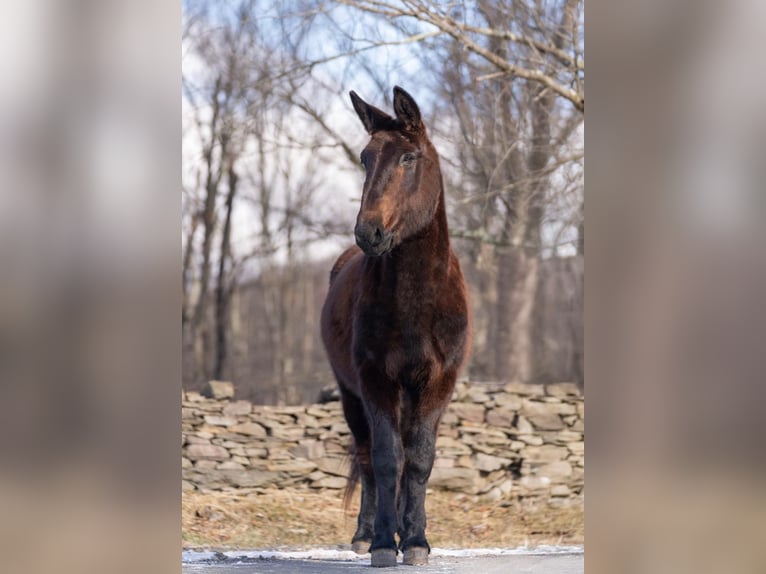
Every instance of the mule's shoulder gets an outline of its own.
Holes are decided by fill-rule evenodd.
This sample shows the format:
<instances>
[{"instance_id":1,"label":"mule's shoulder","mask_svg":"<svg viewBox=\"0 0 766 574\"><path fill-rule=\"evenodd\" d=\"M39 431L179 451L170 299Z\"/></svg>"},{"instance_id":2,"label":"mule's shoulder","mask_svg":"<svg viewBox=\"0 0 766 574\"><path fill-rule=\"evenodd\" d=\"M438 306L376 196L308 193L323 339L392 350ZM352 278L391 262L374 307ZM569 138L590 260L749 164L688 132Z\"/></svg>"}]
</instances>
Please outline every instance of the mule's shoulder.
<instances>
[{"instance_id":1,"label":"mule's shoulder","mask_svg":"<svg viewBox=\"0 0 766 574\"><path fill-rule=\"evenodd\" d=\"M332 268L330 274L330 283L332 284L335 278L348 263L356 256L362 254L361 249L355 245L346 249L338 258Z\"/></svg>"}]
</instances>

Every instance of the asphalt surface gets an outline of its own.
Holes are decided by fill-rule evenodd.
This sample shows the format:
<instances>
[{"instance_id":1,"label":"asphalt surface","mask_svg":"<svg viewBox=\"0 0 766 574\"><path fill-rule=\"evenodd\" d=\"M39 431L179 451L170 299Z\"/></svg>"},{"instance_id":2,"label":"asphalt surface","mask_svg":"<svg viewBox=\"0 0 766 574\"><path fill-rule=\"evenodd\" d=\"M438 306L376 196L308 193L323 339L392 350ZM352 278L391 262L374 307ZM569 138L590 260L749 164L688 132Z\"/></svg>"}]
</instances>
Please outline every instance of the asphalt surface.
<instances>
[{"instance_id":1,"label":"asphalt surface","mask_svg":"<svg viewBox=\"0 0 766 574\"><path fill-rule=\"evenodd\" d=\"M183 574L363 574L370 574L374 572L400 572L404 574L420 572L441 574L584 574L584 553L571 554L521 555L466 557L431 557L427 566L405 566L400 564L395 568L372 569L367 562L346 562L330 560L266 559L249 559L244 562L194 563L183 565Z\"/></svg>"}]
</instances>

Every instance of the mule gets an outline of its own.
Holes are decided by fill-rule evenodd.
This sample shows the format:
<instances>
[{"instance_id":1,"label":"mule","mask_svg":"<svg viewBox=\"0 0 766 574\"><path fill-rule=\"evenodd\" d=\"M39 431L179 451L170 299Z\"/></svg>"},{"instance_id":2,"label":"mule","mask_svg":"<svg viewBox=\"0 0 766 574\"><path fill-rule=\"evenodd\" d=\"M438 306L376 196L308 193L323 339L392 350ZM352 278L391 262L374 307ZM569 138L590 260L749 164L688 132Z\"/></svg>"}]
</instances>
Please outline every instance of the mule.
<instances>
[{"instance_id":1,"label":"mule","mask_svg":"<svg viewBox=\"0 0 766 574\"><path fill-rule=\"evenodd\" d=\"M346 501L361 478L361 504L352 546L357 553L371 552L371 566L396 566L398 550L402 550L404 564L427 564L430 546L426 537L425 494L434 461L437 429L470 346L470 314L466 287L457 257L450 246L439 157L426 132L418 105L408 93L397 86L393 90L395 118L364 101L351 90L351 102L370 138L360 157L366 173L354 234L357 242L340 256L331 270L329 291L322 310L321 333L332 369L338 382L344 414L353 437L351 474L346 492Z\"/></svg>"}]
</instances>

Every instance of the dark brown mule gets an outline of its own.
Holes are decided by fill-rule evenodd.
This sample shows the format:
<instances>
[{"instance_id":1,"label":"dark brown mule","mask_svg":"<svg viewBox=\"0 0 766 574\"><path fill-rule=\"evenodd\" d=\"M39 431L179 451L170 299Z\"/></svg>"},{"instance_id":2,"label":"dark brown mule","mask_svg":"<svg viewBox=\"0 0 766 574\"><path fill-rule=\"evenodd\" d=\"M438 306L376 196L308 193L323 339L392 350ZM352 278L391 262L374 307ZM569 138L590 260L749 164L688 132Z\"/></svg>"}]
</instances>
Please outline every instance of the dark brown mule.
<instances>
[{"instance_id":1,"label":"dark brown mule","mask_svg":"<svg viewBox=\"0 0 766 574\"><path fill-rule=\"evenodd\" d=\"M358 527L352 539L354 550L361 553L370 548L373 566L396 566L397 533L405 564L426 564L430 547L426 538L425 492L434 461L437 428L470 345L470 321L466 289L460 266L449 242L443 187L438 156L426 133L417 104L403 89L394 87L395 118L364 102L355 92L349 93L354 107L371 138L360 158L367 172L355 232L357 246L347 249L334 264L321 321L322 337L341 392L344 414L354 438L354 466L349 484L350 490L361 477L362 489Z\"/></svg>"}]
</instances>

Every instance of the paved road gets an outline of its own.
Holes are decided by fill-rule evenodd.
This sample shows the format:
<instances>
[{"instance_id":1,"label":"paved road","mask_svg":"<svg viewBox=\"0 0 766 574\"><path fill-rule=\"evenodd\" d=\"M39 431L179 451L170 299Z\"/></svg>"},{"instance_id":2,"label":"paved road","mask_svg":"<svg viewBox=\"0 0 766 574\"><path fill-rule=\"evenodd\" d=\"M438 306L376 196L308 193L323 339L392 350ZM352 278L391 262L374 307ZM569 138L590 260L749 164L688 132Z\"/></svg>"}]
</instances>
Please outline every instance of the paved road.
<instances>
[{"instance_id":1,"label":"paved road","mask_svg":"<svg viewBox=\"0 0 766 574\"><path fill-rule=\"evenodd\" d=\"M329 560L261 559L249 559L244 563L234 563L230 562L206 564L196 563L183 565L183 574L370 574L374 572L398 572L402 574L421 572L442 574L584 574L584 554L574 554L489 556L471 557L459 557L439 556L431 558L428 566L415 567L399 565L396 569L373 569L367 564L359 562L345 562Z\"/></svg>"}]
</instances>

